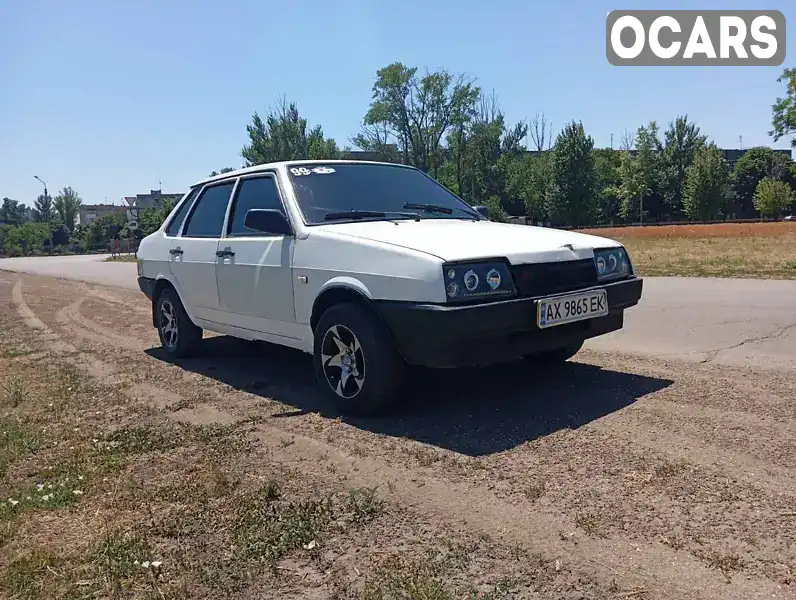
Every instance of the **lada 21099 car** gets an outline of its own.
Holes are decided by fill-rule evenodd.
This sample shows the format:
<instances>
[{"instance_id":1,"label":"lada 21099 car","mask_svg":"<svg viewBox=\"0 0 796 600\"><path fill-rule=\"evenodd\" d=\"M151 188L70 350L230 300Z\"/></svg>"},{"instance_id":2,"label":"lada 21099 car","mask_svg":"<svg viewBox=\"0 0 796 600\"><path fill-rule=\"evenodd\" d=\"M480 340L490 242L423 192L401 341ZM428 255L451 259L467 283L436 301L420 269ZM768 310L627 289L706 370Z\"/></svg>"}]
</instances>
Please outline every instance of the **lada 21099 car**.
<instances>
[{"instance_id":1,"label":"lada 21099 car","mask_svg":"<svg viewBox=\"0 0 796 600\"><path fill-rule=\"evenodd\" d=\"M624 310L638 303L643 287L622 244L607 238L547 228L493 222L419 169L401 165L356 161L295 161L261 165L215 176L193 185L158 230L142 240L138 253L138 285L153 303L153 320L166 355L175 358L188 354L201 339L203 329L251 340L261 340L311 352L319 384L343 413L373 414L396 400L406 364L433 367L478 366L525 357L535 362L567 360L581 348L584 340L621 329Z\"/></svg>"}]
</instances>

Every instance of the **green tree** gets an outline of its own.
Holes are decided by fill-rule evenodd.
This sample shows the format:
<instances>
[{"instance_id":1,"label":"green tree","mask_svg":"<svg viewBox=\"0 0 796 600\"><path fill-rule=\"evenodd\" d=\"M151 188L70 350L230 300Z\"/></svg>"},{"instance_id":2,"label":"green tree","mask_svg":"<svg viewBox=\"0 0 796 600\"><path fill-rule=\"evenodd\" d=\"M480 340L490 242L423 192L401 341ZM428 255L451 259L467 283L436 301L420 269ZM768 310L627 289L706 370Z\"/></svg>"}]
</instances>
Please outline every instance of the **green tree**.
<instances>
[{"instance_id":1,"label":"green tree","mask_svg":"<svg viewBox=\"0 0 796 600\"><path fill-rule=\"evenodd\" d=\"M577 226L589 224L594 217L596 210L597 175L594 159L593 149L594 143L592 138L586 135L582 123L573 121L557 136L552 159L552 184L548 200L548 213L552 222Z\"/></svg>"},{"instance_id":2,"label":"green tree","mask_svg":"<svg viewBox=\"0 0 796 600\"><path fill-rule=\"evenodd\" d=\"M763 215L771 215L778 216L783 212L789 209L794 200L794 193L790 186L786 183L778 179L767 177L760 181L756 189L754 196L754 207Z\"/></svg>"},{"instance_id":3,"label":"green tree","mask_svg":"<svg viewBox=\"0 0 796 600\"><path fill-rule=\"evenodd\" d=\"M796 133L796 68L785 69L777 81L786 83L786 94L784 98L778 98L772 107L772 129L768 134L773 136L775 142L784 136ZM790 141L792 146L796 148L796 137Z\"/></svg>"},{"instance_id":4,"label":"green tree","mask_svg":"<svg viewBox=\"0 0 796 600\"><path fill-rule=\"evenodd\" d=\"M306 119L301 117L295 103L289 103L283 97L277 105L275 109L271 109L265 121L255 111L251 124L246 127L250 143L242 148L241 154L248 166L284 160L330 159L340 158L340 152L335 141L330 138L325 138L320 124L308 132Z\"/></svg>"},{"instance_id":5,"label":"green tree","mask_svg":"<svg viewBox=\"0 0 796 600\"><path fill-rule=\"evenodd\" d=\"M616 191L621 201L621 207L620 212L623 218L632 221L645 221L645 215L651 212L658 214L656 203L647 201L657 195L657 182L660 172L661 146L658 134L657 122L653 121L646 126L638 128L635 140L636 152L632 155L629 150L623 152L619 167L620 183Z\"/></svg>"},{"instance_id":6,"label":"green tree","mask_svg":"<svg viewBox=\"0 0 796 600\"><path fill-rule=\"evenodd\" d=\"M726 208L726 204L730 194L730 178L729 165L716 145L712 143L698 151L691 166L687 168L684 202L684 211L689 218L695 220L710 220L718 218Z\"/></svg>"},{"instance_id":7,"label":"green tree","mask_svg":"<svg viewBox=\"0 0 796 600\"><path fill-rule=\"evenodd\" d=\"M78 215L79 209L82 204L82 199L73 188L67 186L55 197L53 205L61 221L70 233L74 231L76 220Z\"/></svg>"},{"instance_id":8,"label":"green tree","mask_svg":"<svg viewBox=\"0 0 796 600\"><path fill-rule=\"evenodd\" d=\"M767 147L756 147L750 149L738 160L732 173L731 180L736 202L735 211L742 217L746 218L755 216L755 192L760 182L766 177L788 182L793 181L792 175L793 161Z\"/></svg>"},{"instance_id":9,"label":"green tree","mask_svg":"<svg viewBox=\"0 0 796 600\"><path fill-rule=\"evenodd\" d=\"M27 222L21 225L9 227L4 231L3 238L3 249L4 253L11 256L28 255L41 250L44 243L49 237L49 228L47 224L30 222Z\"/></svg>"},{"instance_id":10,"label":"green tree","mask_svg":"<svg viewBox=\"0 0 796 600\"><path fill-rule=\"evenodd\" d=\"M664 143L658 167L660 172L659 181L662 198L672 216L678 217L682 214L683 198L687 168L692 164L696 154L706 143L706 136L701 134L698 126L694 122L689 122L687 116L678 116L674 122L670 123L664 134Z\"/></svg>"},{"instance_id":11,"label":"green tree","mask_svg":"<svg viewBox=\"0 0 796 600\"><path fill-rule=\"evenodd\" d=\"M142 210L139 215L139 226L138 235L144 237L159 229L162 224L171 213L176 203L171 200L165 200L161 208L157 209L150 209Z\"/></svg>"},{"instance_id":12,"label":"green tree","mask_svg":"<svg viewBox=\"0 0 796 600\"><path fill-rule=\"evenodd\" d=\"M54 217L52 198L48 195L40 194L36 200L33 211L34 221L48 223L52 221Z\"/></svg>"},{"instance_id":13,"label":"green tree","mask_svg":"<svg viewBox=\"0 0 796 600\"><path fill-rule=\"evenodd\" d=\"M508 222L509 215L502 206L500 198L497 196L492 196L483 203L488 208L489 220L491 221L504 223Z\"/></svg>"},{"instance_id":14,"label":"green tree","mask_svg":"<svg viewBox=\"0 0 796 600\"><path fill-rule=\"evenodd\" d=\"M25 206L19 202L10 198L4 197L0 209L0 223L4 223L16 226L20 225L24 222L26 217L25 210Z\"/></svg>"},{"instance_id":15,"label":"green tree","mask_svg":"<svg viewBox=\"0 0 796 600\"><path fill-rule=\"evenodd\" d=\"M231 167L225 167L218 171L212 171L209 175L209 177L214 177L218 175L228 173L234 171L235 169Z\"/></svg>"},{"instance_id":16,"label":"green tree","mask_svg":"<svg viewBox=\"0 0 796 600\"><path fill-rule=\"evenodd\" d=\"M610 148L594 149L595 168L597 173L598 189L598 214L600 222L608 224L614 223L620 217L621 199L619 192L621 181L622 152Z\"/></svg>"},{"instance_id":17,"label":"green tree","mask_svg":"<svg viewBox=\"0 0 796 600\"><path fill-rule=\"evenodd\" d=\"M125 213L120 211L98 218L87 225L82 234L82 240L85 247L90 250L103 248L107 247L111 239L119 238L121 233L127 222Z\"/></svg>"},{"instance_id":18,"label":"green tree","mask_svg":"<svg viewBox=\"0 0 796 600\"><path fill-rule=\"evenodd\" d=\"M478 98L480 91L462 75L455 77L446 71L428 72L420 78L416 69L397 62L378 70L372 90L372 101L363 121L364 128L378 127L378 131L384 131L386 140L395 140L405 164L410 164L436 176L439 168L442 164L442 143L446 136L468 111Z\"/></svg>"}]
</instances>

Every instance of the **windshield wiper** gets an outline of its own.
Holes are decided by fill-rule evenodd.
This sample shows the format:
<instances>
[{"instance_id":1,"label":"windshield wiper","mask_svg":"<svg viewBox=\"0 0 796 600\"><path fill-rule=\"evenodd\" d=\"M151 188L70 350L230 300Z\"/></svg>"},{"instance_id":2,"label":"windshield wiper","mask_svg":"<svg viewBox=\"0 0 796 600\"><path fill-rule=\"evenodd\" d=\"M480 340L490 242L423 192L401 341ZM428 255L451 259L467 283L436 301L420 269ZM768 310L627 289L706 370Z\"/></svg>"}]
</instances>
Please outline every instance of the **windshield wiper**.
<instances>
[{"instance_id":1,"label":"windshield wiper","mask_svg":"<svg viewBox=\"0 0 796 600\"><path fill-rule=\"evenodd\" d=\"M324 220L355 219L380 218L387 218L388 215L399 216L409 218L419 219L419 214L407 212L379 211L351 210L352 211L338 212L332 212L325 214Z\"/></svg>"},{"instance_id":2,"label":"windshield wiper","mask_svg":"<svg viewBox=\"0 0 796 600\"><path fill-rule=\"evenodd\" d=\"M423 210L431 213L452 214L454 209L454 208L479 219L481 215L476 215L476 213L460 207L448 207L440 205L430 204L425 204L405 203L402 208L411 209Z\"/></svg>"}]
</instances>

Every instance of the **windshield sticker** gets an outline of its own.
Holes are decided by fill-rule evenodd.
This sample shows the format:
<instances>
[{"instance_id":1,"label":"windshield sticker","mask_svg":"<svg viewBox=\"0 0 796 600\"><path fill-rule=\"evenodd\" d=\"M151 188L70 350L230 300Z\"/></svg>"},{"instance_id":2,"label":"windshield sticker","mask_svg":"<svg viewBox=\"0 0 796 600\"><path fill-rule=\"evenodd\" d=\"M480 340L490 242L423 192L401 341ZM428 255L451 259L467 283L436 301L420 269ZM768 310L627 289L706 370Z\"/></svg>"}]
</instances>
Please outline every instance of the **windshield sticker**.
<instances>
[{"instance_id":1,"label":"windshield sticker","mask_svg":"<svg viewBox=\"0 0 796 600\"><path fill-rule=\"evenodd\" d=\"M332 168L323 166L311 169L304 167L294 167L290 168L290 172L295 176L304 176L312 174L331 174L336 171Z\"/></svg>"}]
</instances>

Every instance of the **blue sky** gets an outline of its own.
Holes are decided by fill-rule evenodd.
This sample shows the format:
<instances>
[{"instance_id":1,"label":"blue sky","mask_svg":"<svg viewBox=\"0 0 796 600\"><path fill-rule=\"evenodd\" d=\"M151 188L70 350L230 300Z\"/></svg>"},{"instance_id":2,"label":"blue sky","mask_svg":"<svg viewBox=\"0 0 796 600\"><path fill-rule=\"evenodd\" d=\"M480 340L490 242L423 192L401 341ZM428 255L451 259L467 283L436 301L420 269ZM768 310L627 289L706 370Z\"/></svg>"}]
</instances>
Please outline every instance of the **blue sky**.
<instances>
[{"instance_id":1,"label":"blue sky","mask_svg":"<svg viewBox=\"0 0 796 600\"><path fill-rule=\"evenodd\" d=\"M283 94L295 101L312 126L319 123L342 147L357 130L368 105L376 69L395 61L428 69L442 68L474 76L485 90L494 89L509 120L517 121L542 110L557 128L573 118L582 121L598 146L618 145L621 132L656 118L663 127L678 114L688 114L722 147L757 145L788 146L787 139L775 144L768 135L773 100L785 90L777 81L781 67L612 67L604 53L605 15L619 8L697 8L690 2L575 0L548 2L521 0L466 0L402 1L362 0L267 2L260 0L138 0L134 2L87 0L0 0L0 194L31 204L42 190L33 175L43 177L52 193L69 184L89 203L122 202L122 197L162 187L164 192L179 192L214 169L241 164L239 152L246 139L245 127L256 109L262 114ZM791 1L701 0L699 9L775 8L783 11L789 24L786 64L796 66L796 5Z\"/></svg>"}]
</instances>

